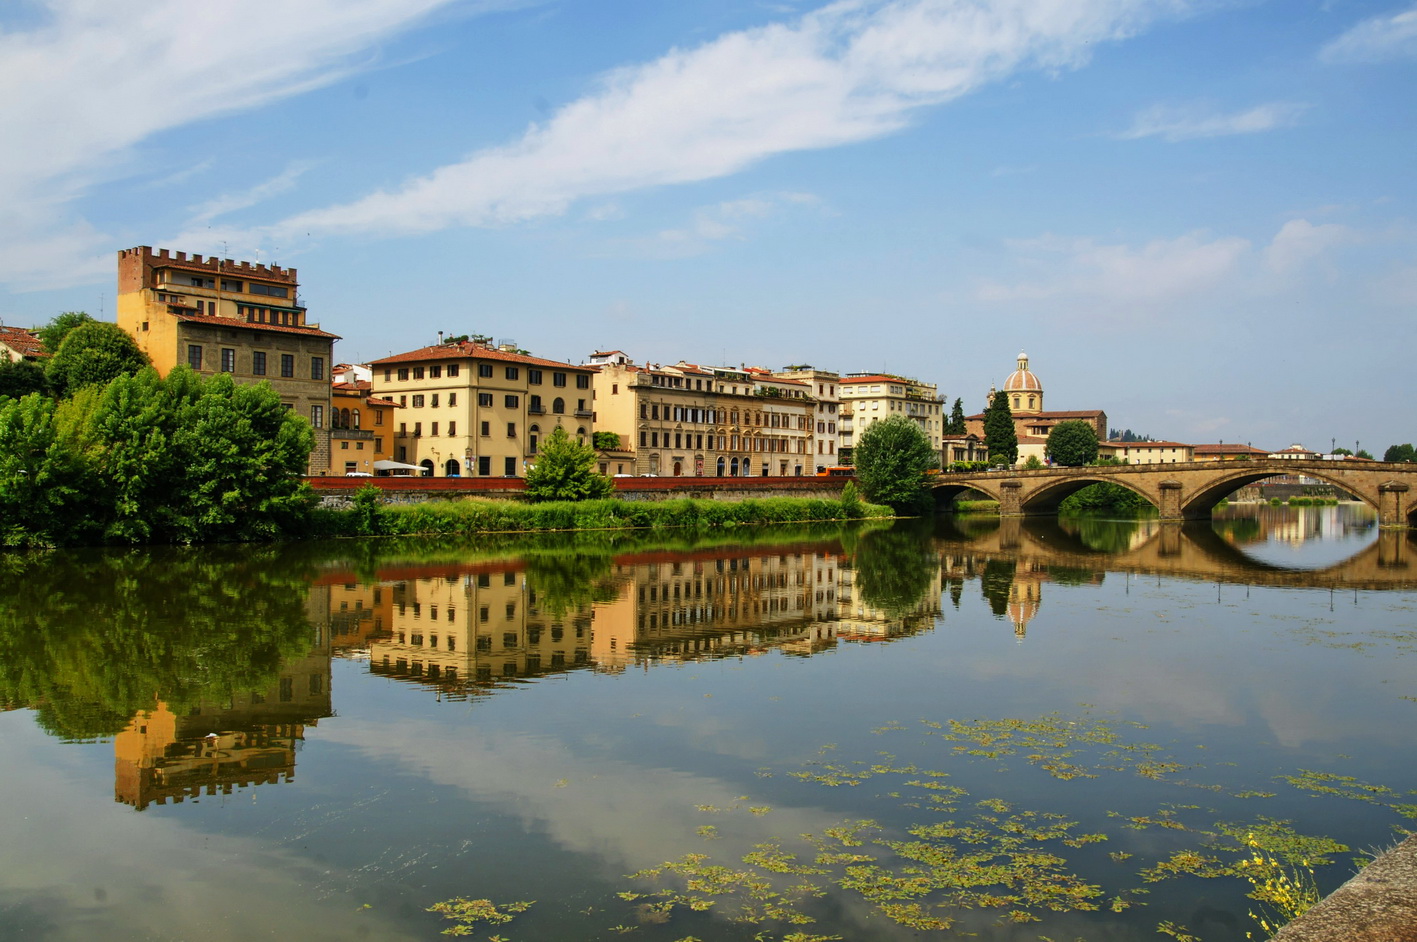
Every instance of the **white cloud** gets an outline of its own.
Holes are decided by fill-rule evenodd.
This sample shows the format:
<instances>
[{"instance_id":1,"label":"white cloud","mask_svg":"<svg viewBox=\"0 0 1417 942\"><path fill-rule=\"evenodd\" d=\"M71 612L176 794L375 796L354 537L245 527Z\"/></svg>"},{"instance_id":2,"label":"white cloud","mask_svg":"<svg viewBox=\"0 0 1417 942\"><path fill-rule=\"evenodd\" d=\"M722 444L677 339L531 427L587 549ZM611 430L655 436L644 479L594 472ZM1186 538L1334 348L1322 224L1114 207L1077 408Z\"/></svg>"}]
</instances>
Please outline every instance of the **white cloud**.
<instances>
[{"instance_id":1,"label":"white cloud","mask_svg":"<svg viewBox=\"0 0 1417 942\"><path fill-rule=\"evenodd\" d=\"M1190 234L1173 239L1155 240L1141 246L1099 244L1089 239L1067 239L1051 236L1013 243L1026 266L1058 272L1038 279L1011 284L987 283L978 290L978 298L987 301L1039 301L1068 297L1104 301L1108 304L1155 308L1210 289L1234 273L1241 261L1251 250L1251 242L1240 237L1207 238L1200 234Z\"/></svg>"},{"instance_id":2,"label":"white cloud","mask_svg":"<svg viewBox=\"0 0 1417 942\"><path fill-rule=\"evenodd\" d=\"M1319 54L1320 61L1330 63L1379 62L1402 58L1417 57L1417 5L1399 13L1372 17L1362 21L1323 47Z\"/></svg>"},{"instance_id":3,"label":"white cloud","mask_svg":"<svg viewBox=\"0 0 1417 942\"><path fill-rule=\"evenodd\" d=\"M1304 219L1292 219L1283 226L1265 250L1265 264L1268 269L1277 274L1288 274L1299 270L1328 253L1333 248L1358 241L1358 235L1347 226L1332 223L1315 225Z\"/></svg>"},{"instance_id":4,"label":"white cloud","mask_svg":"<svg viewBox=\"0 0 1417 942\"><path fill-rule=\"evenodd\" d=\"M971 0L844 0L791 21L727 34L694 49L676 49L647 64L619 69L605 76L596 92L566 106L513 143L476 152L466 160L440 168L393 191L374 193L353 202L300 214L254 236L327 232L424 232L452 226L496 226L562 213L576 200L725 176L776 154L838 146L886 135L905 126L919 109L958 98L983 85L1026 69L1057 70L1083 65L1095 44L1127 37L1164 15L1184 11L1183 0Z\"/></svg>"},{"instance_id":5,"label":"white cloud","mask_svg":"<svg viewBox=\"0 0 1417 942\"><path fill-rule=\"evenodd\" d=\"M699 250L711 242L743 238L747 223L763 220L778 213L783 206L816 206L820 204L818 197L803 193L780 193L767 195L759 195L723 202L696 210L688 226L660 231L657 236L658 242L674 246L680 251Z\"/></svg>"},{"instance_id":6,"label":"white cloud","mask_svg":"<svg viewBox=\"0 0 1417 942\"><path fill-rule=\"evenodd\" d=\"M316 165L311 161L298 161L291 164L277 176L242 191L224 194L192 208L194 223L204 223L219 216L258 204L272 197L291 190L299 178Z\"/></svg>"},{"instance_id":7,"label":"white cloud","mask_svg":"<svg viewBox=\"0 0 1417 942\"><path fill-rule=\"evenodd\" d=\"M1157 105L1138 113L1129 129L1116 136L1122 139L1138 139L1156 136L1173 143L1188 140L1264 132L1292 126L1308 106L1290 102L1275 102L1257 106L1241 112L1222 113L1200 106Z\"/></svg>"},{"instance_id":8,"label":"white cloud","mask_svg":"<svg viewBox=\"0 0 1417 942\"><path fill-rule=\"evenodd\" d=\"M0 201L9 217L0 250L0 280L34 288L67 277L113 250L111 239L91 233L73 215L70 203L97 182L123 174L128 149L157 133L217 115L251 108L322 85L367 64L353 59L393 32L407 27L454 0L257 0L229 3L192 4L183 0L152 0L140 5L72 0L46 0L36 25L0 30L0 125L12 131L0 136ZM36 241L76 254L36 259L23 247Z\"/></svg>"}]
</instances>

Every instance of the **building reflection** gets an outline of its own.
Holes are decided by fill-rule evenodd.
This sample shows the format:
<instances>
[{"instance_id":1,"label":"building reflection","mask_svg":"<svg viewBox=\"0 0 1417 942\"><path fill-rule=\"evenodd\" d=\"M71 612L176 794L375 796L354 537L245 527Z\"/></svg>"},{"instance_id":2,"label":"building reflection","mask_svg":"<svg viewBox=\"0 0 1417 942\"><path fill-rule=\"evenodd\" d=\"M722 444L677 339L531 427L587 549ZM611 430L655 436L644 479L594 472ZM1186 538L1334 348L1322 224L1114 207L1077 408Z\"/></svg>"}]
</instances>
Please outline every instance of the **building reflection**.
<instances>
[{"instance_id":1,"label":"building reflection","mask_svg":"<svg viewBox=\"0 0 1417 942\"><path fill-rule=\"evenodd\" d=\"M138 810L207 796L228 795L245 788L293 781L297 752L307 728L333 715L331 695L331 653L327 633L320 623L321 603L329 594L319 589L310 593L313 641L309 654L283 663L275 680L265 689L236 693L220 702L204 700L185 710L160 701L150 710L139 711L114 739L115 769L115 799Z\"/></svg>"}]
</instances>

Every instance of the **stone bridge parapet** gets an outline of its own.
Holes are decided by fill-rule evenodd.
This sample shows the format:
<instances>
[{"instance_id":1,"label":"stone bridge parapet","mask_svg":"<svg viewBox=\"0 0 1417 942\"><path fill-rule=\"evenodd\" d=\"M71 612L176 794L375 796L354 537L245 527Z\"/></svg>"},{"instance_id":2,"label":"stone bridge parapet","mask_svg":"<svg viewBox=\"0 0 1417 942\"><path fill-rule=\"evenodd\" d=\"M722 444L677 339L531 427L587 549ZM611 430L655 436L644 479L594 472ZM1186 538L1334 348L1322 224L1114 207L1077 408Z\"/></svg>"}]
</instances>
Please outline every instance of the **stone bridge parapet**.
<instances>
[{"instance_id":1,"label":"stone bridge parapet","mask_svg":"<svg viewBox=\"0 0 1417 942\"><path fill-rule=\"evenodd\" d=\"M953 473L941 473L932 484L938 503L948 504L966 490L980 491L999 502L1001 516L1053 515L1064 498L1093 483L1110 482L1132 490L1156 506L1163 520L1207 519L1219 501L1243 486L1278 475L1303 475L1337 487L1376 508L1381 526L1417 526L1417 506L1412 499L1412 486L1417 483L1417 464L1359 461L1260 459L1243 461L1101 466Z\"/></svg>"}]
</instances>

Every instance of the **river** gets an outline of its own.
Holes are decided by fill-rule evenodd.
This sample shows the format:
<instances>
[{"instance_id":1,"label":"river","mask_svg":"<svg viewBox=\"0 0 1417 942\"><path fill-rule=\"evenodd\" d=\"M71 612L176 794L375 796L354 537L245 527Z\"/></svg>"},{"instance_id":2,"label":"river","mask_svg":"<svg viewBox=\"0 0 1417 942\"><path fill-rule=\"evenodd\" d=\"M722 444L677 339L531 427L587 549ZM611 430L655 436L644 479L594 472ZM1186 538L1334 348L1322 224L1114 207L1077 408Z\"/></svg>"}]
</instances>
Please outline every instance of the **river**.
<instances>
[{"instance_id":1,"label":"river","mask_svg":"<svg viewBox=\"0 0 1417 942\"><path fill-rule=\"evenodd\" d=\"M1412 732L1417 714L1417 538L1377 528L1370 511L1345 507L1231 507L1206 524L972 517L840 527L485 538L477 541L350 541L304 546L70 552L0 557L0 938L58 940L433 939L461 918L476 939L736 940L973 938L991 940L1246 939L1274 907L1249 895L1266 879L1312 881L1325 894L1417 820ZM485 901L438 913L429 908L455 898Z\"/></svg>"}]
</instances>

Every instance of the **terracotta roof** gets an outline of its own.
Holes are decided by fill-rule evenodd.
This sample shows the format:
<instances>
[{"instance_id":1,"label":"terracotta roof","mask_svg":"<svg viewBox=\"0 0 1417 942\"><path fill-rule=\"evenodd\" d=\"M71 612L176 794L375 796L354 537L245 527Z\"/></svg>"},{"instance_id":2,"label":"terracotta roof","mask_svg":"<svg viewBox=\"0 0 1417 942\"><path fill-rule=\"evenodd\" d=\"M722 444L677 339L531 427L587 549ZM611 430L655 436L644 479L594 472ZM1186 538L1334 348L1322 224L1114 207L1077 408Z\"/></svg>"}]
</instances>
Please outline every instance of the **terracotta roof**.
<instances>
[{"instance_id":1,"label":"terracotta roof","mask_svg":"<svg viewBox=\"0 0 1417 942\"><path fill-rule=\"evenodd\" d=\"M594 372L595 368L507 352L470 342L460 342L433 345L371 361L370 366L438 360L443 361L456 359L477 360L491 360L503 362L587 372Z\"/></svg>"},{"instance_id":2,"label":"terracotta roof","mask_svg":"<svg viewBox=\"0 0 1417 942\"><path fill-rule=\"evenodd\" d=\"M334 339L342 339L337 335L315 328L280 325L265 323L253 323L240 319L220 316L179 314L175 316L179 321L233 329L242 329L273 332Z\"/></svg>"},{"instance_id":3,"label":"terracotta roof","mask_svg":"<svg viewBox=\"0 0 1417 942\"><path fill-rule=\"evenodd\" d=\"M30 331L22 328L0 326L0 342L8 346L23 357L44 357L49 356L37 335Z\"/></svg>"},{"instance_id":4,"label":"terracotta roof","mask_svg":"<svg viewBox=\"0 0 1417 942\"><path fill-rule=\"evenodd\" d=\"M839 380L839 385L849 385L865 383L874 383L889 382L913 385L920 385L913 381L899 377L880 374L855 377L844 377Z\"/></svg>"},{"instance_id":5,"label":"terracotta roof","mask_svg":"<svg viewBox=\"0 0 1417 942\"><path fill-rule=\"evenodd\" d=\"M332 389L338 391L358 392L365 391L372 389L372 383L369 381L356 381L352 382L336 382L332 384Z\"/></svg>"},{"instance_id":6,"label":"terracotta roof","mask_svg":"<svg viewBox=\"0 0 1417 942\"><path fill-rule=\"evenodd\" d=\"M1101 410L1073 410L1071 411L1059 411L1023 412L1012 414L1015 419L1027 420L1050 419L1075 419L1100 417L1105 413ZM984 419L984 412L966 416L966 420L980 420Z\"/></svg>"},{"instance_id":7,"label":"terracotta roof","mask_svg":"<svg viewBox=\"0 0 1417 942\"><path fill-rule=\"evenodd\" d=\"M1270 453L1247 445L1235 443L1216 443L1214 444L1198 444L1193 446L1196 454L1239 454L1266 455Z\"/></svg>"},{"instance_id":8,"label":"terracotta roof","mask_svg":"<svg viewBox=\"0 0 1417 942\"><path fill-rule=\"evenodd\" d=\"M1033 391L1041 392L1042 386L1035 373L1028 370L1016 370L1008 376L1002 389L1006 392Z\"/></svg>"},{"instance_id":9,"label":"terracotta roof","mask_svg":"<svg viewBox=\"0 0 1417 942\"><path fill-rule=\"evenodd\" d=\"M369 405L380 406L385 406L397 408L401 406L391 400L379 397L369 396L365 400Z\"/></svg>"}]
</instances>

